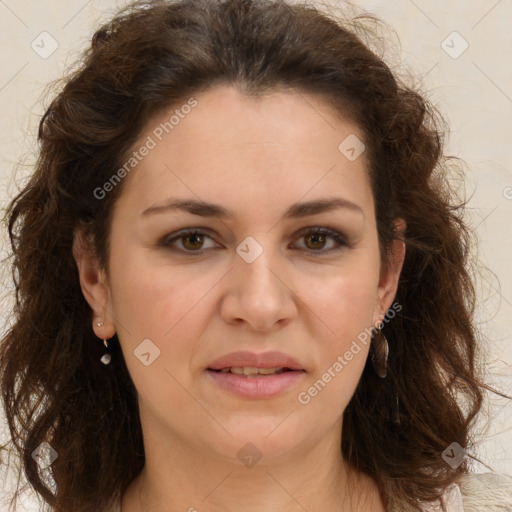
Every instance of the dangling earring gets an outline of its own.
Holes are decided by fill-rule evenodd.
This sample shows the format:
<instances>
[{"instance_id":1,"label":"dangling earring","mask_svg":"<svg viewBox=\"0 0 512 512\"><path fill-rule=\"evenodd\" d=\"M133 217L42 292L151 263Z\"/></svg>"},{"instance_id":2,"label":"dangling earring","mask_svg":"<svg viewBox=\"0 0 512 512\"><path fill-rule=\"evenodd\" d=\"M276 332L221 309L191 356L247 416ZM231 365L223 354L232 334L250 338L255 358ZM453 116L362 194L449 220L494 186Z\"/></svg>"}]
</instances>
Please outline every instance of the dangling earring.
<instances>
[{"instance_id":1,"label":"dangling earring","mask_svg":"<svg viewBox=\"0 0 512 512\"><path fill-rule=\"evenodd\" d=\"M101 358L100 360L104 365L108 365L109 364L111 360L111 356L109 353L105 353ZM106 348L108 349L108 344L106 339L104 339L103 342Z\"/></svg>"},{"instance_id":2,"label":"dangling earring","mask_svg":"<svg viewBox=\"0 0 512 512\"><path fill-rule=\"evenodd\" d=\"M105 353L101 358L100 360L104 365L108 365L111 361L111 356L109 353ZM108 343L106 339L103 339L103 342L106 348L108 349ZM105 324L102 322L97 322L97 327L101 327Z\"/></svg>"},{"instance_id":3,"label":"dangling earring","mask_svg":"<svg viewBox=\"0 0 512 512\"><path fill-rule=\"evenodd\" d=\"M381 378L385 378L387 374L388 363L389 347L387 340L381 330L381 326L379 326L378 331L372 338L371 349L371 358L374 369L376 374Z\"/></svg>"}]
</instances>

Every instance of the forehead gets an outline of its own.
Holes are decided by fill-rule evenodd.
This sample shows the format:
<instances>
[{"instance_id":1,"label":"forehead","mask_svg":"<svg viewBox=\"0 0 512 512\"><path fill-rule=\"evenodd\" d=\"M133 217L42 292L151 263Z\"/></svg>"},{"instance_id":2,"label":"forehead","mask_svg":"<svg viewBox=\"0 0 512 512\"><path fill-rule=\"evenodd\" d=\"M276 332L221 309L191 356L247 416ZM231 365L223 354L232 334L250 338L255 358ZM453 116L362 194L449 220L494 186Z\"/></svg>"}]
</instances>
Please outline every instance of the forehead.
<instances>
[{"instance_id":1,"label":"forehead","mask_svg":"<svg viewBox=\"0 0 512 512\"><path fill-rule=\"evenodd\" d=\"M179 195L217 202L248 201L258 196L293 202L308 194L317 195L339 191L371 203L366 154L361 150L363 135L357 125L341 116L322 98L309 94L292 91L277 91L257 97L247 96L230 86L218 86L194 96L192 100L160 112L149 121L137 143L133 146L134 151L146 144L152 147L129 174L126 192L133 201L148 206L171 195Z\"/></svg>"}]
</instances>

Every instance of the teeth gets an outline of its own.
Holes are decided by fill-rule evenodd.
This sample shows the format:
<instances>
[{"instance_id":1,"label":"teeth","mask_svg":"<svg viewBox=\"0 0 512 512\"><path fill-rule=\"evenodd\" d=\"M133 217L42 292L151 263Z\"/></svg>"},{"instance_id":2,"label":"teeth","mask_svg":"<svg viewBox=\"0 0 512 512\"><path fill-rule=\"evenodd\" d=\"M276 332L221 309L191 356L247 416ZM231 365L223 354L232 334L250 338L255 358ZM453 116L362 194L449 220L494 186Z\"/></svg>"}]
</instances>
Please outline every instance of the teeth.
<instances>
[{"instance_id":1,"label":"teeth","mask_svg":"<svg viewBox=\"0 0 512 512\"><path fill-rule=\"evenodd\" d=\"M233 367L229 368L225 368L221 370L222 373L226 373L230 372L235 374L248 376L259 375L259 374L263 375L267 375L271 374L280 373L283 371L283 367L267 368L245 367Z\"/></svg>"}]
</instances>

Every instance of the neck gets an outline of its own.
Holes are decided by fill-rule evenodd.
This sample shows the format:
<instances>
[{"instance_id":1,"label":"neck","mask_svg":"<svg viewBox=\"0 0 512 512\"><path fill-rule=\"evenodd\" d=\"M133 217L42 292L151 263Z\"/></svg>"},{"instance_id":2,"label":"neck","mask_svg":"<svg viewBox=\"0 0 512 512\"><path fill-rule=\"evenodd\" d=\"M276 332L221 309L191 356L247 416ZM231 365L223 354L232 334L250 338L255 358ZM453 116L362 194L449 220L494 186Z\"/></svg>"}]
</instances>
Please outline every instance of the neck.
<instances>
[{"instance_id":1,"label":"neck","mask_svg":"<svg viewBox=\"0 0 512 512\"><path fill-rule=\"evenodd\" d=\"M307 510L323 510L329 512L357 512L370 510L377 512L385 511L375 483L367 477L349 468L341 456L341 450L325 442L325 438L307 451L265 462L263 458L253 466L245 466L237 460L221 459L212 455L174 450L172 454L162 450L146 450L146 463L139 477L134 480L123 497L122 512L175 512L179 511L196 512L207 509L212 512L222 512L234 510L250 510L254 512L303 512Z\"/></svg>"}]
</instances>

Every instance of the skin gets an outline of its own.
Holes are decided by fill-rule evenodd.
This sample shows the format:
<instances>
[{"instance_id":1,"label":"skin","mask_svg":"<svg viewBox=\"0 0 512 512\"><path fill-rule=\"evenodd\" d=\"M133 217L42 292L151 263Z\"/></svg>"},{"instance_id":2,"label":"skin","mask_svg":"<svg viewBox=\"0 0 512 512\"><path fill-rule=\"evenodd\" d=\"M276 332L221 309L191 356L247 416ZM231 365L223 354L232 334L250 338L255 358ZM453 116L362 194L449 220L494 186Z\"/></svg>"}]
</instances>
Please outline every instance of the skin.
<instances>
[{"instance_id":1,"label":"skin","mask_svg":"<svg viewBox=\"0 0 512 512\"><path fill-rule=\"evenodd\" d=\"M115 205L111 236L110 271L108 275L76 236L75 254L83 292L92 309L95 333L101 339L118 335L127 365L137 390L147 460L141 476L133 481L123 496L122 512L196 510L269 512L386 510L374 481L348 468L340 452L342 416L361 376L369 348L369 343L305 406L296 397L319 379L365 328L375 325L392 305L405 253L404 243L395 240L388 269L381 268L374 207L365 154L350 162L337 148L350 133L364 139L360 129L349 120L335 114L322 98L283 89L254 100L230 86L218 86L197 96L198 106L132 170ZM214 385L204 369L215 359L236 350L262 351L279 350L296 358L307 371L300 383L290 391L262 401L234 396ZM140 214L149 207L163 204L170 198L201 200L221 205L234 215L229 219L200 217L187 212L166 210L149 215ZM294 203L337 197L349 199L363 211L341 208L302 218L282 219L284 211ZM264 251L253 263L247 263L235 250L247 236L253 237ZM147 367L132 352L148 337L160 349L160 356ZM304 228L328 227L344 235L349 244L341 247L330 236L319 240L300 232ZM177 238L165 248L158 241L185 228L203 228L209 234L201 240ZM243 466L236 454L248 441L255 445L263 457L252 467ZM140 138L141 144L161 122L168 120L175 107L153 118ZM200 255L190 255L196 249L205 251Z\"/></svg>"}]
</instances>

